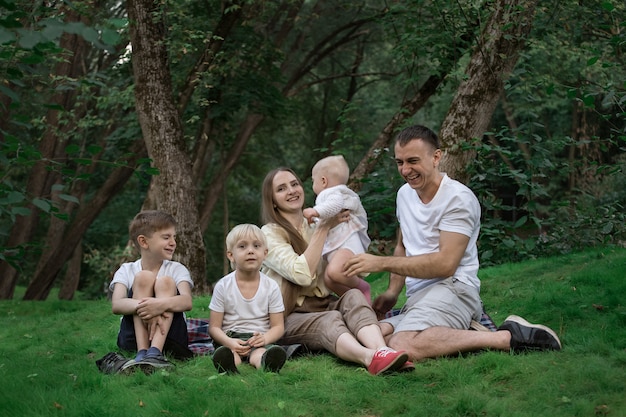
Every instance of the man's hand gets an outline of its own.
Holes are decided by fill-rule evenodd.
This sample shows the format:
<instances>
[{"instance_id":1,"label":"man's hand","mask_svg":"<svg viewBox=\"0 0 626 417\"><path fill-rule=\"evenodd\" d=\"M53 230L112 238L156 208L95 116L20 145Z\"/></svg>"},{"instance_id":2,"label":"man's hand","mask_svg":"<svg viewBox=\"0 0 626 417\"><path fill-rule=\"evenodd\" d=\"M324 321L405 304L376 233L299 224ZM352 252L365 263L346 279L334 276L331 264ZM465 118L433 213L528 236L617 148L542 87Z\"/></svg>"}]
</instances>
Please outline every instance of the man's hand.
<instances>
[{"instance_id":1,"label":"man's hand","mask_svg":"<svg viewBox=\"0 0 626 417\"><path fill-rule=\"evenodd\" d=\"M344 265L344 271L346 276L351 276L370 273L373 272L381 272L380 265L381 257L369 254L364 253L355 256L349 259Z\"/></svg>"},{"instance_id":2,"label":"man's hand","mask_svg":"<svg viewBox=\"0 0 626 417\"><path fill-rule=\"evenodd\" d=\"M397 304L398 296L392 291L387 290L376 298L372 303L372 307L376 313L379 320L384 318L385 314L393 308Z\"/></svg>"}]
</instances>

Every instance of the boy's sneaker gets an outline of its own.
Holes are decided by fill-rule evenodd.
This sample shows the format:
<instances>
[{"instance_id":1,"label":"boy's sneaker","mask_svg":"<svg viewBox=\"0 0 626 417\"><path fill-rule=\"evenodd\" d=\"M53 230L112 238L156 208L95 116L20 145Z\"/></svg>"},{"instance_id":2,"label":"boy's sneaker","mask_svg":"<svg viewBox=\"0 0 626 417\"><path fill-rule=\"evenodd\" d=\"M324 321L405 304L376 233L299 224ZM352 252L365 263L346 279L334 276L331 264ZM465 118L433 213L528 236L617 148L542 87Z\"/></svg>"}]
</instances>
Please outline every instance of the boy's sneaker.
<instances>
[{"instance_id":1,"label":"boy's sneaker","mask_svg":"<svg viewBox=\"0 0 626 417\"><path fill-rule=\"evenodd\" d=\"M261 360L261 368L265 371L278 373L285 363L287 359L287 355L285 351L282 347L276 345L267 349L263 354Z\"/></svg>"},{"instance_id":2,"label":"boy's sneaker","mask_svg":"<svg viewBox=\"0 0 626 417\"><path fill-rule=\"evenodd\" d=\"M235 362L234 355L230 349L224 346L221 346L217 349L216 349L213 355L213 362L215 367L219 373L223 373L234 374L238 372Z\"/></svg>"},{"instance_id":3,"label":"boy's sneaker","mask_svg":"<svg viewBox=\"0 0 626 417\"><path fill-rule=\"evenodd\" d=\"M383 373L397 371L407 363L408 355L403 351L398 351L388 348L381 348L376 351L368 368L369 373L373 375L379 375Z\"/></svg>"},{"instance_id":4,"label":"boy's sneaker","mask_svg":"<svg viewBox=\"0 0 626 417\"><path fill-rule=\"evenodd\" d=\"M119 373L125 372L134 363L134 359L129 359L116 352L109 352L104 356L96 361L96 365L100 371L106 374L110 374Z\"/></svg>"},{"instance_id":5,"label":"boy's sneaker","mask_svg":"<svg viewBox=\"0 0 626 417\"><path fill-rule=\"evenodd\" d=\"M134 363L139 366L142 371L147 374L151 374L156 370L162 368L172 367L174 365L166 359L161 353L156 355L147 355L141 360Z\"/></svg>"},{"instance_id":6,"label":"boy's sneaker","mask_svg":"<svg viewBox=\"0 0 626 417\"><path fill-rule=\"evenodd\" d=\"M508 316L497 330L508 330L511 334L510 346L512 351L543 350L560 350L562 346L558 337L553 330L543 325L535 324L530 323L521 317L514 315Z\"/></svg>"}]
</instances>

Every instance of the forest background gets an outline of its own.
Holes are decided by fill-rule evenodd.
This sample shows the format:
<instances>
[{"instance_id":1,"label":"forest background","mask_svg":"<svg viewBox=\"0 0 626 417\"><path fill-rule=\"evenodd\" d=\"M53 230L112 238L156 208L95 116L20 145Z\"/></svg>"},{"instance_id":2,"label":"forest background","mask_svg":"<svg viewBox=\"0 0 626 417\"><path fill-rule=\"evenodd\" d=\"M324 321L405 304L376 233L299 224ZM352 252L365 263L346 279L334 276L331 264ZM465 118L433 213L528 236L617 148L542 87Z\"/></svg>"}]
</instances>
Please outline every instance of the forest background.
<instances>
[{"instance_id":1,"label":"forest background","mask_svg":"<svg viewBox=\"0 0 626 417\"><path fill-rule=\"evenodd\" d=\"M578 2L519 0L471 1L211 1L28 1L0 0L0 299L13 299L16 285L25 286L24 299L44 300L55 286L61 299L72 299L78 289L85 298L100 298L118 264L135 257L127 247L127 224L140 209L158 208L173 213L179 222L177 258L191 269L196 294L210 294L212 284L228 271L223 245L225 233L237 223L259 223L261 180L270 169L289 165L306 181L309 205L315 199L310 188L310 169L316 160L330 154L344 154L352 169L351 186L359 192L369 216L372 253L388 253L395 234L395 192L401 184L390 150L394 133L415 122L439 132L445 153L444 170L475 190L483 210L479 252L483 266L555 254L601 245L626 244L626 126L625 3L593 0Z\"/></svg>"}]
</instances>

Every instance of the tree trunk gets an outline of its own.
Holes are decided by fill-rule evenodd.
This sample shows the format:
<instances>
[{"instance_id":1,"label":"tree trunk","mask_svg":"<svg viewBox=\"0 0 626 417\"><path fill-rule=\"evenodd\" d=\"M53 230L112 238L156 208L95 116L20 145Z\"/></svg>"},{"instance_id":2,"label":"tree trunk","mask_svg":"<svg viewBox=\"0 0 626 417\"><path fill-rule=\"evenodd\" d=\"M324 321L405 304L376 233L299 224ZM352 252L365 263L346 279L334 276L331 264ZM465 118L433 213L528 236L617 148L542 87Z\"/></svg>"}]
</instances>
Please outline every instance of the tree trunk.
<instances>
[{"instance_id":1,"label":"tree trunk","mask_svg":"<svg viewBox=\"0 0 626 417\"><path fill-rule=\"evenodd\" d=\"M67 265L67 268L64 279L58 294L58 298L61 300L72 300L79 284L83 250L82 245L79 243L76 247Z\"/></svg>"},{"instance_id":2,"label":"tree trunk","mask_svg":"<svg viewBox=\"0 0 626 417\"><path fill-rule=\"evenodd\" d=\"M70 227L66 228L62 240L63 244L55 247L53 252L49 252L45 258L45 262L38 263L37 270L30 283L24 296L24 300L45 300L49 294L56 278L82 239L87 229L108 203L123 187L134 172L133 168L137 160L144 157L143 149L143 143L138 142L130 152L132 157L127 161L127 165L116 168L107 179L103 186L99 188L95 196L88 202L80 205L78 211L72 221Z\"/></svg>"},{"instance_id":3,"label":"tree trunk","mask_svg":"<svg viewBox=\"0 0 626 417\"><path fill-rule=\"evenodd\" d=\"M264 119L264 116L259 114L249 114L240 129L236 138L235 142L228 153L226 159L223 164L217 177L213 179L206 193L207 197L201 210L201 230L206 230L210 222L211 215L220 195L224 189L227 178L230 173L235 166L255 130Z\"/></svg>"},{"instance_id":4,"label":"tree trunk","mask_svg":"<svg viewBox=\"0 0 626 417\"><path fill-rule=\"evenodd\" d=\"M537 0L500 0L495 3L493 12L482 32L479 42L466 69L466 76L459 87L441 127L440 134L444 155L441 164L441 170L448 173L448 175L463 182L467 182L465 167L475 157L474 153L461 149L461 145L473 138L480 138L487 131L503 88L503 81L507 78L514 67L531 29Z\"/></svg>"},{"instance_id":5,"label":"tree trunk","mask_svg":"<svg viewBox=\"0 0 626 417\"><path fill-rule=\"evenodd\" d=\"M412 98L404 101L399 110L392 118L378 135L376 139L365 155L350 175L349 186L356 192L360 191L362 184L361 180L371 173L378 162L385 154L384 149L389 147L393 138L393 134L403 122L414 115L436 91L443 80L443 76L431 76L422 86Z\"/></svg>"},{"instance_id":6,"label":"tree trunk","mask_svg":"<svg viewBox=\"0 0 626 417\"><path fill-rule=\"evenodd\" d=\"M205 250L199 226L195 185L192 180L192 164L186 153L182 126L179 114L173 100L170 71L168 65L164 25L161 19L160 3L149 0L128 0L127 5L130 24L130 34L132 49L132 62L135 85L135 98L137 113L149 156L160 173L152 178L158 191L156 198L157 208L168 212L176 218L178 223L177 233L178 239L177 259L188 267L194 280L195 286L194 292L198 294L206 293L207 283L205 261Z\"/></svg>"},{"instance_id":7,"label":"tree trunk","mask_svg":"<svg viewBox=\"0 0 626 417\"><path fill-rule=\"evenodd\" d=\"M26 188L26 194L33 197L47 198L50 192L50 187L57 176L56 170L48 170L50 163L61 151L57 147L60 141L59 132L64 132L67 128L59 124L59 109L50 109L46 115L46 123L48 127L41 138L39 149L42 158L34 165L30 173ZM87 45L82 36L65 33L61 38L60 45L63 49L71 52L69 57L56 65L54 74L60 79L69 78L79 78L84 72L84 61ZM30 216L18 216L10 232L5 247L10 248L16 247L26 244L31 238L37 227L41 213L32 203L29 207L31 211ZM19 272L5 261L0 261L0 299L12 299ZM63 90L53 96L50 102L58 105L67 110L73 109L77 92L73 90ZM81 17L73 8L66 8L66 22L81 21Z\"/></svg>"}]
</instances>

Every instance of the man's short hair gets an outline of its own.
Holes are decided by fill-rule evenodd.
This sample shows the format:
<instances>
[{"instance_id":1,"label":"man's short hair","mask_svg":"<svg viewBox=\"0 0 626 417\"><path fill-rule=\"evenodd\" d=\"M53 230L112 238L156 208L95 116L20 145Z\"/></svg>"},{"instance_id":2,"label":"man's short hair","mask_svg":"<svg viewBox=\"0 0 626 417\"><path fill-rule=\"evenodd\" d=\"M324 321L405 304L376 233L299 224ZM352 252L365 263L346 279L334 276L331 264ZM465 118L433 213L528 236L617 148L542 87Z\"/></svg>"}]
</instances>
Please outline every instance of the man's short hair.
<instances>
[{"instance_id":1,"label":"man's short hair","mask_svg":"<svg viewBox=\"0 0 626 417\"><path fill-rule=\"evenodd\" d=\"M397 134L394 142L402 147L406 146L409 142L413 140L420 139L429 144L435 149L440 149L441 145L438 137L432 130L424 126L420 125L414 125L404 129Z\"/></svg>"}]
</instances>

